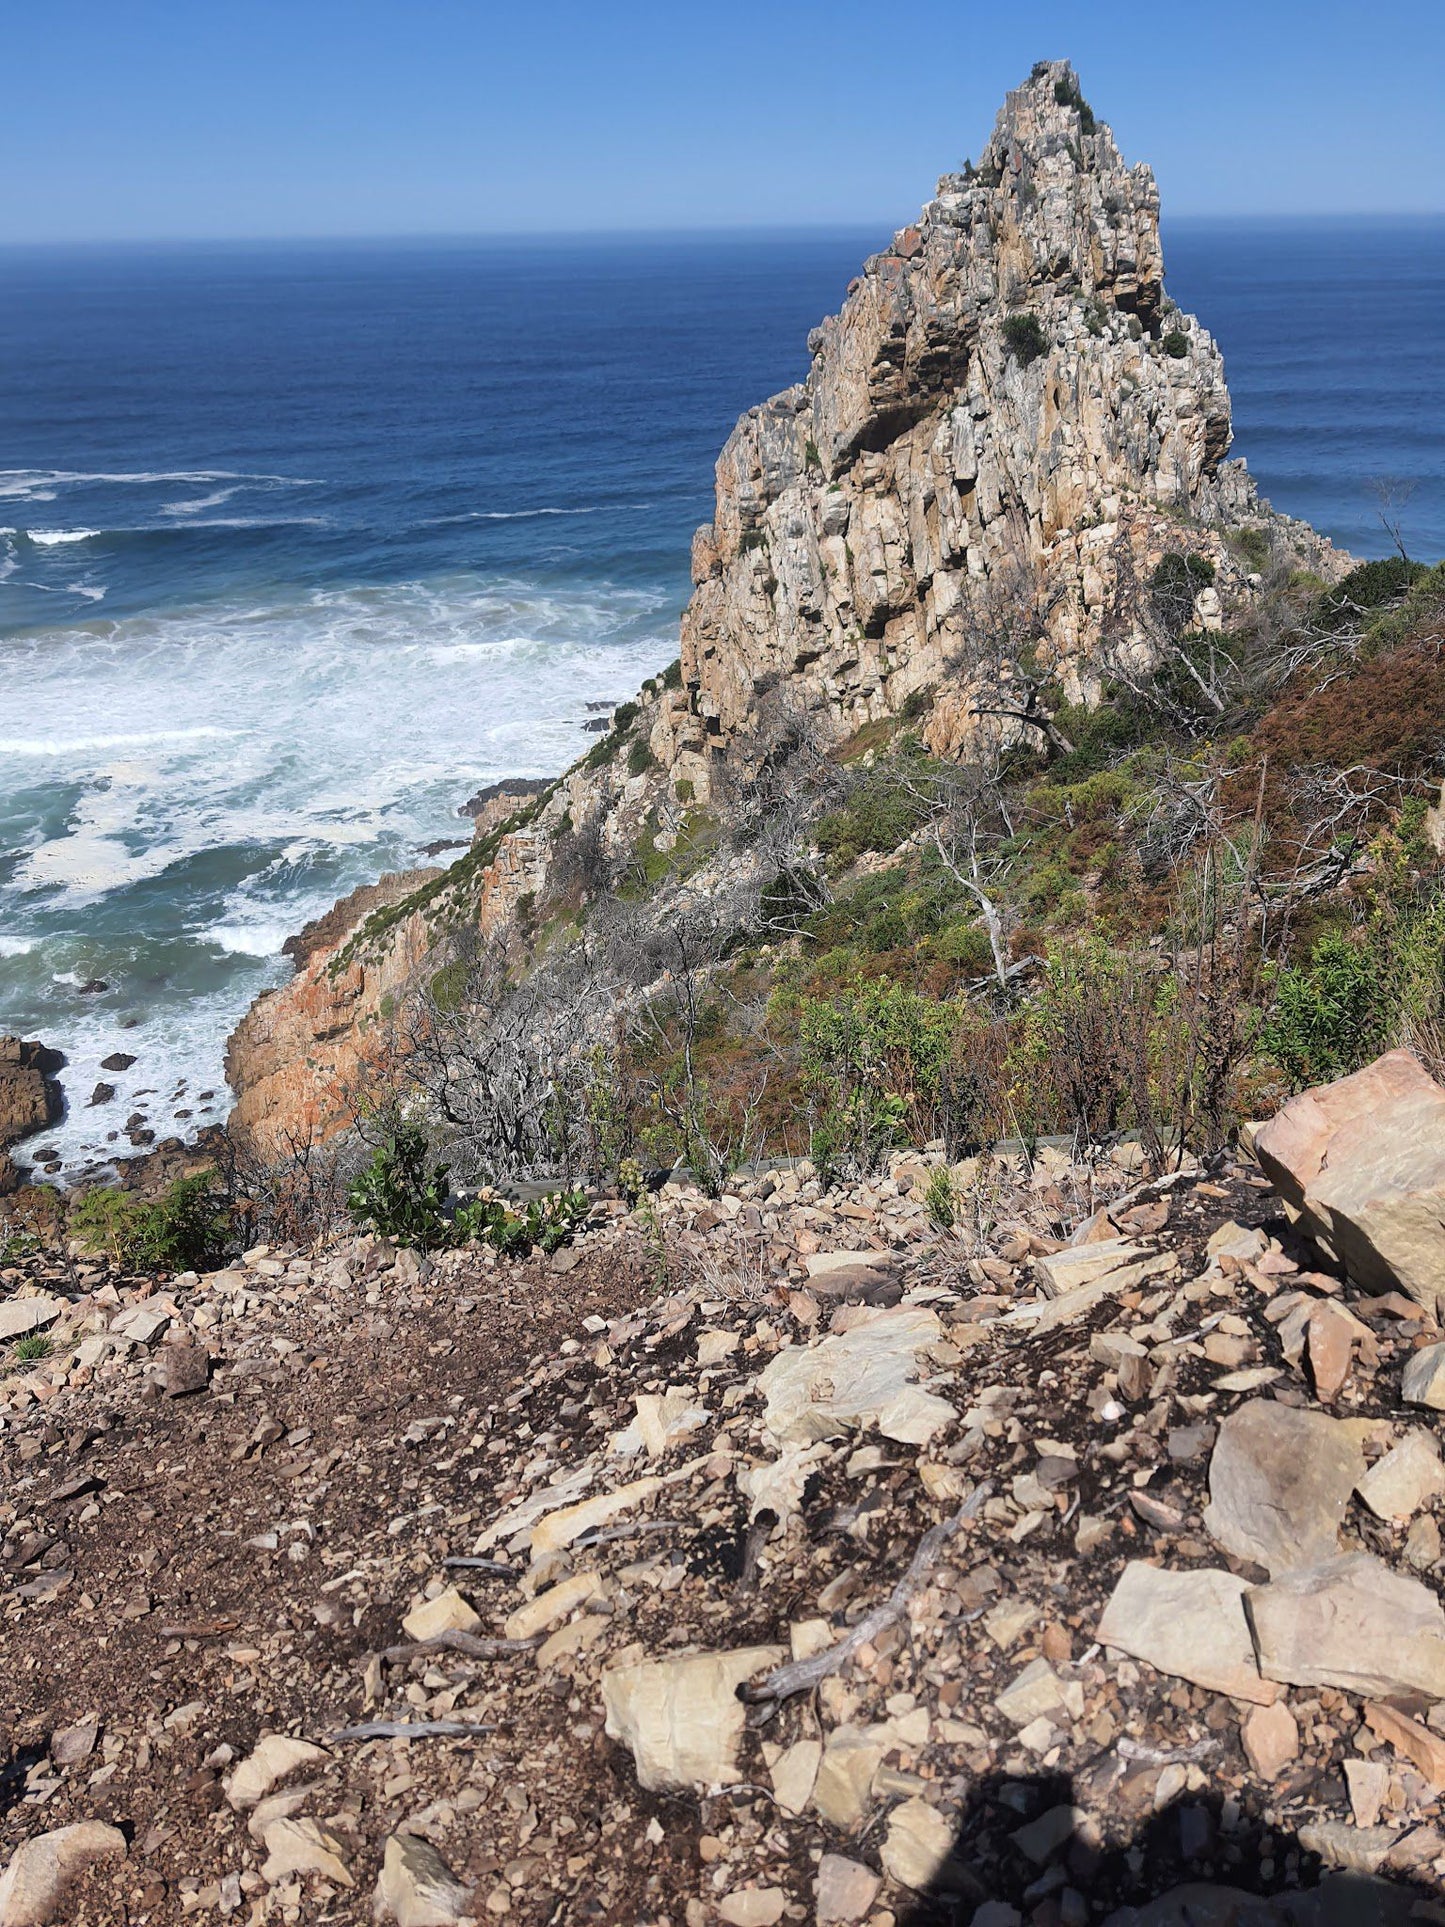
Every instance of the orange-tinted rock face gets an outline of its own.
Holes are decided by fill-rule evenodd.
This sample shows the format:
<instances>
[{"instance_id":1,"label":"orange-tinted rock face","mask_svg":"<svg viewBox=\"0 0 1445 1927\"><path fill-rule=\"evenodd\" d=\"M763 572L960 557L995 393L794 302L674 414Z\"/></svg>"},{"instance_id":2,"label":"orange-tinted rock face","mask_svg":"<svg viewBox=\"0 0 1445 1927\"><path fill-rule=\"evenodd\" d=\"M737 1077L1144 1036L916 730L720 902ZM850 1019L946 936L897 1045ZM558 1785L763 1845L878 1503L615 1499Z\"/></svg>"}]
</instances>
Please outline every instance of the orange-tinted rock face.
<instances>
[{"instance_id":1,"label":"orange-tinted rock face","mask_svg":"<svg viewBox=\"0 0 1445 1927\"><path fill-rule=\"evenodd\" d=\"M342 963L338 954L367 915L407 893L398 886L389 893L355 893L363 900L352 922L331 922L321 942L313 934L304 965L290 983L259 997L228 1040L225 1074L238 1100L230 1120L231 1131L264 1156L280 1156L291 1146L325 1139L352 1121L371 1084L371 1072L390 1046L389 1015L430 947L431 935L420 916L407 917L388 933L387 941ZM384 880L393 887L416 882L410 877Z\"/></svg>"}]
</instances>

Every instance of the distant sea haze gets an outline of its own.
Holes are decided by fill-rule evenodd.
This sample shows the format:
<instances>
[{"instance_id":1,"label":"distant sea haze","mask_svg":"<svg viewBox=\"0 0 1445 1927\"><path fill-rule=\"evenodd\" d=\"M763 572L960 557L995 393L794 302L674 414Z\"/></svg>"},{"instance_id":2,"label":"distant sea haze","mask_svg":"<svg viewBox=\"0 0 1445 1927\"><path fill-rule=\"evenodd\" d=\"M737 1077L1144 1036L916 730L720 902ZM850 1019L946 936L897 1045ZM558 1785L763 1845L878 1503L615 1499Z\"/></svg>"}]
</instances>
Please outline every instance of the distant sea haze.
<instances>
[{"instance_id":1,"label":"distant sea haze","mask_svg":"<svg viewBox=\"0 0 1445 1927\"><path fill-rule=\"evenodd\" d=\"M162 1137L224 1115L224 1036L253 997L287 975L283 939L353 886L469 833L456 808L480 783L559 769L585 746L584 721L675 656L692 529L710 516L714 459L738 413L806 373L805 339L885 233L828 233L552 242L0 251L0 324L0 1030L41 1037L67 1051L68 1120L46 1138L73 1172L127 1147L121 1126L137 1110ZM1236 445L1273 501L1364 557L1388 551L1373 484L1384 481L1411 552L1433 561L1445 552L1444 222L1166 225L1168 289L1221 343L1235 406ZM100 1069L117 1048L136 1058L124 1073ZM100 1080L118 1087L111 1103L86 1103Z\"/></svg>"}]
</instances>

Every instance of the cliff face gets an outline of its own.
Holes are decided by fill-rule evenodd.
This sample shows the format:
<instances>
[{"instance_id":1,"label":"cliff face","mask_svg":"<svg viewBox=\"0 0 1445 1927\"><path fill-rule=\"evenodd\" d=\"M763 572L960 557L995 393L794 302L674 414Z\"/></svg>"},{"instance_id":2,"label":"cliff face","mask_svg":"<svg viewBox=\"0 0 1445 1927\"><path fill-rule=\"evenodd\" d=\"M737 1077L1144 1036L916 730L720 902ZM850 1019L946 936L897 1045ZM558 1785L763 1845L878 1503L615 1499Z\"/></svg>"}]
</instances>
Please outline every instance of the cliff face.
<instances>
[{"instance_id":1,"label":"cliff face","mask_svg":"<svg viewBox=\"0 0 1445 1927\"><path fill-rule=\"evenodd\" d=\"M424 967L438 934L463 922L516 942L521 910L544 900L569 838L586 825L608 858L630 855L644 834L662 851L687 806L726 807L727 779L744 783L784 717L801 709L825 742L904 710L936 753L966 757L988 697L1003 695L1026 657L1076 700L1095 696L1111 661L1148 655L1159 633L1150 620L1149 578L1166 555L1201 555L1213 568L1196 575L1192 626L1216 628L1252 593L1241 545L1257 556L1260 539L1328 579L1345 564L1324 541L1260 503L1242 463L1226 461L1232 431L1221 357L1207 331L1165 297L1156 185L1147 166L1126 167L1107 126L1096 124L1067 63L1042 63L1007 101L977 169L944 177L920 219L865 265L840 311L811 334L808 379L746 413L718 460L715 518L693 540L695 591L682 620L681 671L646 684L625 727L502 823L479 819L477 845L449 875L358 930L326 927L293 984L260 1001L234 1034L227 1060L241 1128L265 1144L332 1126L396 998Z\"/></svg>"}]
</instances>

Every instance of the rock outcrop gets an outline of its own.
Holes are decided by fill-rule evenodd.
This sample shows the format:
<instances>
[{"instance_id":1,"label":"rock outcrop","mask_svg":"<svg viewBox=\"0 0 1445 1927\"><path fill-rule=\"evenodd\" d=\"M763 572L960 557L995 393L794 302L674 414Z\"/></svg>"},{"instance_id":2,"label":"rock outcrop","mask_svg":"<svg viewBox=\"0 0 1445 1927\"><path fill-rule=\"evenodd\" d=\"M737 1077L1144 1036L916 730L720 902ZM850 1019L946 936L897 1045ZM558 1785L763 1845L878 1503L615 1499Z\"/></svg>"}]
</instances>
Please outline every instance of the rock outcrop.
<instances>
[{"instance_id":1,"label":"rock outcrop","mask_svg":"<svg viewBox=\"0 0 1445 1927\"><path fill-rule=\"evenodd\" d=\"M718 460L714 519L693 540L694 593L682 619L680 668L647 683L625 717L556 783L481 793L475 843L441 887L428 886L386 919L336 916L313 929L296 983L259 1002L234 1035L227 1061L239 1130L271 1146L339 1123L388 1005L424 962L440 930L469 925L489 936L518 934L584 830L610 860L629 857L644 832L663 850L685 809L725 811L772 745L802 717L825 745L882 718L909 715L935 752L963 758L980 742L1028 734L1030 692L1046 677L1073 699L1093 700L1112 664L1146 662L1176 627L1217 628L1250 596L1261 545L1329 578L1345 564L1327 543L1262 504L1242 464L1227 460L1232 424L1220 353L1205 329L1165 297L1156 186L1147 166L1126 167L1108 127L1095 122L1069 65L1043 62L1007 101L978 167L944 178L919 219L865 265L839 312L813 331L808 379L744 414ZM1161 618L1156 571L1174 557L1183 604Z\"/></svg>"},{"instance_id":2,"label":"rock outcrop","mask_svg":"<svg viewBox=\"0 0 1445 1927\"><path fill-rule=\"evenodd\" d=\"M926 737L940 751L967 745L974 688L1007 676L1026 645L1059 664L1075 697L1096 687L1100 646L1147 647L1143 586L1164 554L1197 550L1215 564L1216 584L1201 589L1194 615L1204 625L1247 590L1244 567L1222 539L1229 527L1274 525L1319 565L1329 546L1261 505L1242 463L1225 461L1233 430L1221 354L1202 325L1165 297L1157 186L1147 166L1126 167L1108 127L1096 123L1066 62L1042 63L1007 100L978 168L945 177L919 219L866 264L840 312L813 332L808 379L745 414L718 460L716 517L694 540L695 594L683 618L683 676L711 747L760 728L763 699L783 685L844 733L930 692Z\"/></svg>"},{"instance_id":3,"label":"rock outcrop","mask_svg":"<svg viewBox=\"0 0 1445 1927\"><path fill-rule=\"evenodd\" d=\"M56 1074L65 1064L62 1054L37 1041L23 1041L16 1037L0 1037L0 1196L18 1187L22 1176L8 1155L9 1147L57 1122L64 1114L64 1099Z\"/></svg>"}]
</instances>

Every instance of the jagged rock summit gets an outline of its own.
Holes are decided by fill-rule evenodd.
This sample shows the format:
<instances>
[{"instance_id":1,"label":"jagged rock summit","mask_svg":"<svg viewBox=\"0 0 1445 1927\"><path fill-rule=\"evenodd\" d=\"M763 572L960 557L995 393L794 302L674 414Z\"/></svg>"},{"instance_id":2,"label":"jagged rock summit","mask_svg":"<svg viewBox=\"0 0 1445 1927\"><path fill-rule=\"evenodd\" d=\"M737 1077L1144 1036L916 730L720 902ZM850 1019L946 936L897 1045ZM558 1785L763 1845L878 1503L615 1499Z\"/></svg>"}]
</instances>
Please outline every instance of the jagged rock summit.
<instances>
[{"instance_id":1,"label":"jagged rock summit","mask_svg":"<svg viewBox=\"0 0 1445 1927\"><path fill-rule=\"evenodd\" d=\"M926 733L933 748L955 751L967 742L970 685L1000 669L986 645L1004 620L1014 641L1044 644L1076 697L1096 686L1098 649L1107 631L1138 632L1136 599L1151 566L1182 546L1207 551L1220 579L1197 614L1206 623L1244 586L1245 566L1219 539L1230 525L1277 523L1239 462L1225 461L1233 430L1221 355L1208 332L1165 297L1157 188L1148 166L1127 167L1107 126L1096 121L1067 62L1042 62L1007 100L979 166L944 177L920 218L866 263L840 311L811 334L809 377L741 417L718 462L716 518L693 541L695 593L682 622L682 669L706 749L727 748L760 725L766 695L803 678L842 732L897 710L925 689L934 697ZM1297 525L1291 531L1309 550L1324 547Z\"/></svg>"}]
</instances>

